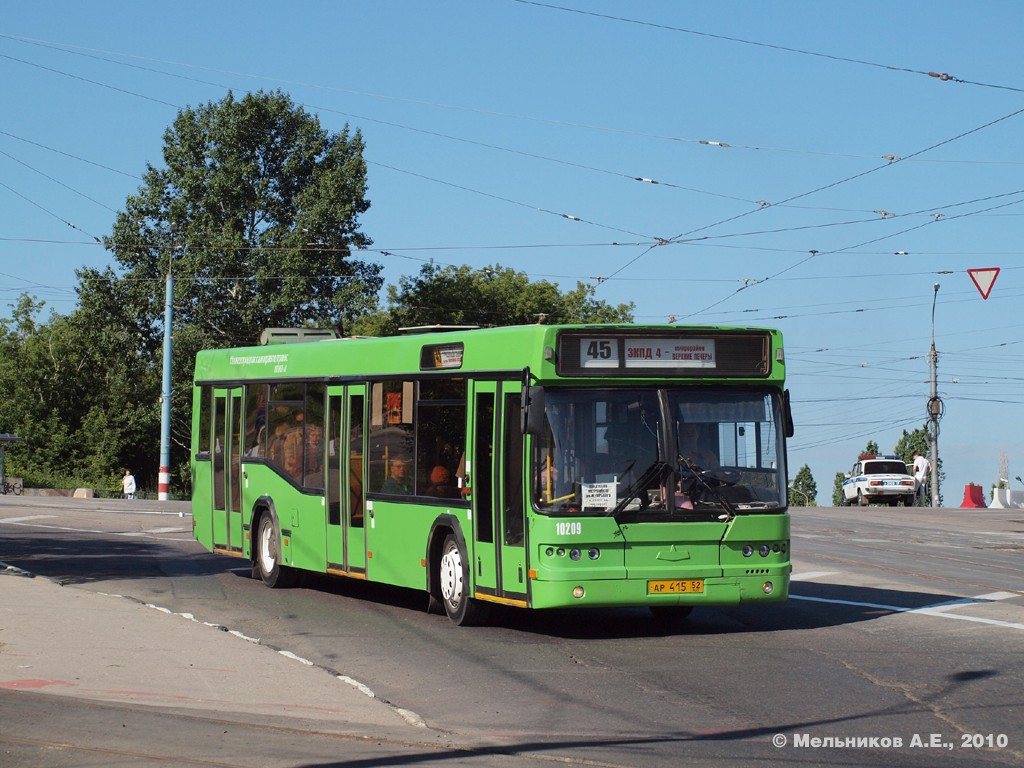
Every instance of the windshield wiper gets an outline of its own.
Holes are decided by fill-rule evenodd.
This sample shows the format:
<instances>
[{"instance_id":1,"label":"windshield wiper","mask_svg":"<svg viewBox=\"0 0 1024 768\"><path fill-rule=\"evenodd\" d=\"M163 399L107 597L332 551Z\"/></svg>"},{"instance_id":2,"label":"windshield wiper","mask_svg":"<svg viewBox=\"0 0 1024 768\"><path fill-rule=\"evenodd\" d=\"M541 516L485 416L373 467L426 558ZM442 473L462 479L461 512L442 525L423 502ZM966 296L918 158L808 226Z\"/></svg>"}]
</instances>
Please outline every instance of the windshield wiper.
<instances>
[{"instance_id":1,"label":"windshield wiper","mask_svg":"<svg viewBox=\"0 0 1024 768\"><path fill-rule=\"evenodd\" d=\"M692 475L695 483L699 483L728 513L719 517L725 522L729 522L737 516L737 510L724 497L718 490L717 486L721 482L708 471L700 467L687 457L680 454L677 460L688 469ZM715 481L713 484L707 480L708 476Z\"/></svg>"},{"instance_id":2,"label":"windshield wiper","mask_svg":"<svg viewBox=\"0 0 1024 768\"><path fill-rule=\"evenodd\" d=\"M669 464L657 459L637 480L628 487L623 498L608 514L608 516L615 516L622 512L630 502L636 498L644 491L656 483L660 483L669 470Z\"/></svg>"}]
</instances>

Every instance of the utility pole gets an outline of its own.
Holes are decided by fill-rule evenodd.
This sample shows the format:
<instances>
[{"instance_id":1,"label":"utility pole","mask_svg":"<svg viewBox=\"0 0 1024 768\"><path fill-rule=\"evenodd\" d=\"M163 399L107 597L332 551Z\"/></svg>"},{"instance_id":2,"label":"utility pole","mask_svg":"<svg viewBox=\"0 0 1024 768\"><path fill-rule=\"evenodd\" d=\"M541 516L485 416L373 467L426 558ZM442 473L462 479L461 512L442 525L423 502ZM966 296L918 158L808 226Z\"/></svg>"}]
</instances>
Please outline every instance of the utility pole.
<instances>
[{"instance_id":1,"label":"utility pole","mask_svg":"<svg viewBox=\"0 0 1024 768\"><path fill-rule=\"evenodd\" d=\"M158 499L162 501L169 500L171 453L170 428L171 416L172 327L173 315L173 279L172 268L177 228L176 223L170 223L171 238L166 279L163 353L163 365L161 407L161 446L158 482Z\"/></svg>"},{"instance_id":2,"label":"utility pole","mask_svg":"<svg viewBox=\"0 0 1024 768\"><path fill-rule=\"evenodd\" d=\"M939 488L938 451L939 419L941 418L943 405L937 391L937 364L938 356L935 344L935 307L937 295L940 285L935 282L933 290L933 297L931 327L931 346L929 354L930 374L930 396L927 404L928 424L927 434L929 446L929 459L931 475L931 499L933 508L939 508Z\"/></svg>"}]
</instances>

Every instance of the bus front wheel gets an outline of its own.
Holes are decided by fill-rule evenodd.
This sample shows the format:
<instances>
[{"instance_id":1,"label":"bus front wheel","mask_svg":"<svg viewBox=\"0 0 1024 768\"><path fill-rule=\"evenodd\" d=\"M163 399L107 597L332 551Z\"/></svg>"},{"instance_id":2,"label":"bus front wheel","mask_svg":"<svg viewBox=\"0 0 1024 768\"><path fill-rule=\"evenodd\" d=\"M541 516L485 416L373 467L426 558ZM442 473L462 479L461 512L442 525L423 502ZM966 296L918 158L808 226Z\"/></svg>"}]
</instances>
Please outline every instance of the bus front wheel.
<instances>
[{"instance_id":1,"label":"bus front wheel","mask_svg":"<svg viewBox=\"0 0 1024 768\"><path fill-rule=\"evenodd\" d=\"M469 587L469 565L466 553L454 534L448 534L445 539L439 564L439 582L443 606L450 620L457 625L469 626L481 623L486 617L485 607L478 601L468 595Z\"/></svg>"},{"instance_id":2,"label":"bus front wheel","mask_svg":"<svg viewBox=\"0 0 1024 768\"><path fill-rule=\"evenodd\" d=\"M281 551L279 530L276 522L272 514L267 513L261 516L257 534L254 571L269 588L287 588L295 583L295 571L281 564Z\"/></svg>"}]
</instances>

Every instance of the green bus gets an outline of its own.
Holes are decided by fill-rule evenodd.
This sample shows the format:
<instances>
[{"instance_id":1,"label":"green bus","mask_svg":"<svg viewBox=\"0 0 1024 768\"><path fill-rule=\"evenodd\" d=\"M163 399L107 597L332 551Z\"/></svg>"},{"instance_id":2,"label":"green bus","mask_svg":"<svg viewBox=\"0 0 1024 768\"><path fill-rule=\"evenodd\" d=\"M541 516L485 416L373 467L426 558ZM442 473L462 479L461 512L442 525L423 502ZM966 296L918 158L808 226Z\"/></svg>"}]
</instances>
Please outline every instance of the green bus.
<instances>
[{"instance_id":1,"label":"green bus","mask_svg":"<svg viewBox=\"0 0 1024 768\"><path fill-rule=\"evenodd\" d=\"M483 622L491 603L527 608L642 606L663 619L684 618L694 606L785 601L791 569L785 438L792 435L781 333L768 329L612 324L428 330L389 338L320 338L315 332L264 333L266 345L203 351L196 358L193 399L192 464L194 538L212 552L248 559L256 576L272 588L290 585L301 570L332 574L426 591L428 611L443 611L459 626Z\"/></svg>"}]
</instances>

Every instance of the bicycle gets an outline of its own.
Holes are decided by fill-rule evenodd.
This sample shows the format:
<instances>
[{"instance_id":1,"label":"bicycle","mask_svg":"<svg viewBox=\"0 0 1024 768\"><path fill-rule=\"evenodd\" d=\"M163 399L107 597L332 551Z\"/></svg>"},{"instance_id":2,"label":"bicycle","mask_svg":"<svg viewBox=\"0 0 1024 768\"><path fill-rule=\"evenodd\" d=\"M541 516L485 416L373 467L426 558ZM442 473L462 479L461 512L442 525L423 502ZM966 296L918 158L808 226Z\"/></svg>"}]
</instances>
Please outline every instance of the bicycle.
<instances>
[{"instance_id":1,"label":"bicycle","mask_svg":"<svg viewBox=\"0 0 1024 768\"><path fill-rule=\"evenodd\" d=\"M10 482L4 481L0 486L0 494L5 494L23 495L23 484L20 482Z\"/></svg>"}]
</instances>

